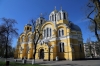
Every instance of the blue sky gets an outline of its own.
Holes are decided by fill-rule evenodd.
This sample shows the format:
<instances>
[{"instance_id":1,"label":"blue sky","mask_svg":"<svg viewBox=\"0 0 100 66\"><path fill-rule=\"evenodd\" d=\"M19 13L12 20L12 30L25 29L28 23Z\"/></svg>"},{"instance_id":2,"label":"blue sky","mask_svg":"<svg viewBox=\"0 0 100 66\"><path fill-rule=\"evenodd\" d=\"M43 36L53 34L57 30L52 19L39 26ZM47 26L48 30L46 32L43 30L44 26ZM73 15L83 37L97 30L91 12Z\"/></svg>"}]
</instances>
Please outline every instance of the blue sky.
<instances>
[{"instance_id":1,"label":"blue sky","mask_svg":"<svg viewBox=\"0 0 100 66\"><path fill-rule=\"evenodd\" d=\"M49 17L49 14L53 11L55 6L56 6L56 9L59 10L60 10L61 5L62 7L62 9L66 11L68 13L68 17L71 22L72 20L72 22L80 27L82 31L83 37L83 42L86 42L86 40L89 36L93 42L94 40L95 42L96 38L92 36L95 35L89 31L88 27L89 23L88 24L88 19L86 19L86 16L84 10L85 12L85 6L87 2L87 0L0 0L0 18L4 17L9 18L15 19L18 23L15 27L19 29L18 32L20 35L23 32L25 24L27 24L30 19L32 19L36 20L40 15L40 13L43 13L45 18L46 18L47 21ZM14 47L16 46L17 38L14 38L12 46Z\"/></svg>"}]
</instances>

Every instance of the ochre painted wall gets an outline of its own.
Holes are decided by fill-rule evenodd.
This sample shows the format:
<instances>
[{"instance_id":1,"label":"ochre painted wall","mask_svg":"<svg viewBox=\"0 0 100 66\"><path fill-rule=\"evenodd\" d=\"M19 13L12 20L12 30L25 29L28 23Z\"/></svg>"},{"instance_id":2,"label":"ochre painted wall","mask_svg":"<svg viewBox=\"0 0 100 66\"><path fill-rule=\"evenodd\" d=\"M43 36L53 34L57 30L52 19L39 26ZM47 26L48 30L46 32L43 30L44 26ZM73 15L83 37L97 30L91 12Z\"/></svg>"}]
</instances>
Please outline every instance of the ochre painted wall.
<instances>
[{"instance_id":1,"label":"ochre painted wall","mask_svg":"<svg viewBox=\"0 0 100 66\"><path fill-rule=\"evenodd\" d=\"M47 27L47 24L52 30L52 36L49 41L48 44L50 47L51 45L50 54L50 60L55 60L58 55L59 60L60 59L72 60L84 58L84 49L83 45L82 45L81 50L82 48L82 52L80 52L80 47L79 45L84 43L83 42L83 40L79 41L76 36L74 39L73 36L76 35L82 35L82 33L78 31L73 31L67 26L65 26L69 23L68 22L67 20L60 20L55 24L57 24L57 28L55 28L54 24L52 22L48 22L44 23L41 27L41 31L42 30L46 27ZM32 41L33 39L33 34L35 34L31 31L28 32L27 27L29 27L30 30L32 30L32 26L26 26L24 28L24 32L26 33L21 34L19 38L18 39L17 48L16 46L15 56L13 57L18 58L22 58L26 57L28 59L32 59L33 57L34 49L34 45ZM45 43L41 44L39 43L37 44L36 53L36 59L40 59L40 51L43 50L44 54L44 60L48 60L49 56L49 50L47 44ZM63 42L64 44L64 52L60 52L59 49L59 43L60 43ZM58 31L59 29L63 29L64 31L64 35L61 37L58 36ZM32 40L28 41L29 39L29 37L27 36L31 35L30 39ZM44 37L42 36L40 40Z\"/></svg>"}]
</instances>

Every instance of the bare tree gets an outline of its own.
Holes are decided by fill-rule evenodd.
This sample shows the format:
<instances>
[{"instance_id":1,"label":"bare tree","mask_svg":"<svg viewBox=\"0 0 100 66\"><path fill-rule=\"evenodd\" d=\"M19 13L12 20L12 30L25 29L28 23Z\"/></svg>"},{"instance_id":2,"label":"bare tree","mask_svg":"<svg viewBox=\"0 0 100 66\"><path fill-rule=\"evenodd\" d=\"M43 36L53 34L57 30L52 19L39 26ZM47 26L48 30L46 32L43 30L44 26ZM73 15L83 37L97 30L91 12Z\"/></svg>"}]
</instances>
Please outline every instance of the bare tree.
<instances>
[{"instance_id":1,"label":"bare tree","mask_svg":"<svg viewBox=\"0 0 100 66\"><path fill-rule=\"evenodd\" d=\"M32 21L33 33L33 45L34 51L33 55L34 61L33 59L32 64L35 64L35 60L36 50L37 45L41 38L42 34L41 25L40 24L36 25L36 23L32 18L31 23Z\"/></svg>"},{"instance_id":2,"label":"bare tree","mask_svg":"<svg viewBox=\"0 0 100 66\"><path fill-rule=\"evenodd\" d=\"M91 9L92 9L88 15L87 16L88 20L89 18L93 24L92 28L93 26L95 27L91 29L94 29L95 35L98 41L100 42L100 38L98 32L98 27L100 27L100 21L96 20L99 19L100 19L100 0L90 0L90 2L86 5ZM91 15L93 15L95 12L95 17L92 18ZM90 26L90 28L91 28L91 27Z\"/></svg>"},{"instance_id":3,"label":"bare tree","mask_svg":"<svg viewBox=\"0 0 100 66\"><path fill-rule=\"evenodd\" d=\"M13 26L15 26L16 23L17 25L17 22L13 19L2 18L3 22L2 24L4 27L2 31L0 32L2 35L3 33L5 37L5 41L6 51L6 60L7 58L7 52L8 48L6 48L10 45L11 47L10 43L11 45L10 40L10 39L18 36L17 30L19 30Z\"/></svg>"},{"instance_id":4,"label":"bare tree","mask_svg":"<svg viewBox=\"0 0 100 66\"><path fill-rule=\"evenodd\" d=\"M87 5L88 8L92 10L88 12L90 13L87 15L88 20L89 18L90 20L91 24L92 23L89 28L91 29L89 30L92 30L94 32L99 44L98 46L100 47L100 0L89 0L89 3ZM98 50L100 53L99 47ZM94 15L94 16L93 17L93 15Z\"/></svg>"},{"instance_id":5,"label":"bare tree","mask_svg":"<svg viewBox=\"0 0 100 66\"><path fill-rule=\"evenodd\" d=\"M0 55L1 57L5 57L5 53L6 49L5 51L6 42L6 38L5 34L6 28L5 26L1 24L0 27L0 47L1 51L0 49ZM9 40L9 44L7 45L11 45L10 42L11 44L10 38Z\"/></svg>"}]
</instances>

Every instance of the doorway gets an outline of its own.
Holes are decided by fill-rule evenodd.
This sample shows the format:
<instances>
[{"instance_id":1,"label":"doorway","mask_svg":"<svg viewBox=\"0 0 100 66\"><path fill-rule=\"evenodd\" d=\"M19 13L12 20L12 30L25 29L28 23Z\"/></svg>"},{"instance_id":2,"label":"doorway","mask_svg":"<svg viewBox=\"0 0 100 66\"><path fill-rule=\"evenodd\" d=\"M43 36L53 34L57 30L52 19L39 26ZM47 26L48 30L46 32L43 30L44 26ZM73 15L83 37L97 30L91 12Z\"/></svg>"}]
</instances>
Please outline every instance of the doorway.
<instances>
[{"instance_id":1,"label":"doorway","mask_svg":"<svg viewBox=\"0 0 100 66\"><path fill-rule=\"evenodd\" d=\"M44 49L40 49L40 57L38 58L43 59L44 59Z\"/></svg>"}]
</instances>

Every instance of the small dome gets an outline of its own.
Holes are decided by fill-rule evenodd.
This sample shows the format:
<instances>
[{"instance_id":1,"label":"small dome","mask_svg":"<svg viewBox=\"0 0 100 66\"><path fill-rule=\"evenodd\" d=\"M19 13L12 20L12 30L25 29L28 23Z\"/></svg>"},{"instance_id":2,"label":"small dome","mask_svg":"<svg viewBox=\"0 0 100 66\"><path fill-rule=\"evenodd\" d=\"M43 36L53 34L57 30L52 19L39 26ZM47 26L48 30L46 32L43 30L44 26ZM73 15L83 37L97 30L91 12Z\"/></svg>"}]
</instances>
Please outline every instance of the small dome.
<instances>
[{"instance_id":1,"label":"small dome","mask_svg":"<svg viewBox=\"0 0 100 66\"><path fill-rule=\"evenodd\" d=\"M53 10L51 13L54 13L52 14L57 13L59 12L57 10Z\"/></svg>"},{"instance_id":2,"label":"small dome","mask_svg":"<svg viewBox=\"0 0 100 66\"><path fill-rule=\"evenodd\" d=\"M56 11L56 5L54 9L50 14L53 14L58 13L57 9Z\"/></svg>"},{"instance_id":3,"label":"small dome","mask_svg":"<svg viewBox=\"0 0 100 66\"><path fill-rule=\"evenodd\" d=\"M81 31L80 27L70 22L69 27L70 28L72 29L70 30Z\"/></svg>"},{"instance_id":4,"label":"small dome","mask_svg":"<svg viewBox=\"0 0 100 66\"><path fill-rule=\"evenodd\" d=\"M30 24L26 24L26 26L33 26Z\"/></svg>"}]
</instances>

